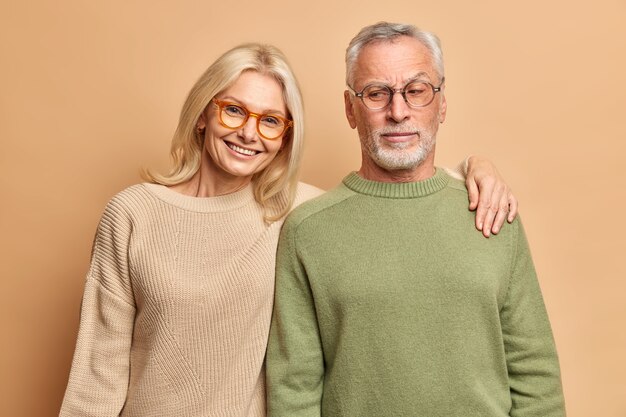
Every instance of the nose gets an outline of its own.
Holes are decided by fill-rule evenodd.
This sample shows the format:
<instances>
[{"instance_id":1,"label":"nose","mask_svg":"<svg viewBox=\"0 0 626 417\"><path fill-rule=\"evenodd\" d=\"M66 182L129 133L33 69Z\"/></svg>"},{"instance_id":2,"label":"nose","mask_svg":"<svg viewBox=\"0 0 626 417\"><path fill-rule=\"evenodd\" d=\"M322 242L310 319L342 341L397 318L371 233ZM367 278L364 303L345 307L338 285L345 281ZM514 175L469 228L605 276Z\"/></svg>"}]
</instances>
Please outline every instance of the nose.
<instances>
[{"instance_id":1,"label":"nose","mask_svg":"<svg viewBox=\"0 0 626 417\"><path fill-rule=\"evenodd\" d=\"M255 115L250 115L245 123L241 127L239 131L239 135L245 143L255 142L258 139L257 134L257 119Z\"/></svg>"},{"instance_id":2,"label":"nose","mask_svg":"<svg viewBox=\"0 0 626 417\"><path fill-rule=\"evenodd\" d=\"M393 95L390 104L388 108L388 112L389 118L399 123L407 119L410 115L410 109L402 93L397 90Z\"/></svg>"}]
</instances>

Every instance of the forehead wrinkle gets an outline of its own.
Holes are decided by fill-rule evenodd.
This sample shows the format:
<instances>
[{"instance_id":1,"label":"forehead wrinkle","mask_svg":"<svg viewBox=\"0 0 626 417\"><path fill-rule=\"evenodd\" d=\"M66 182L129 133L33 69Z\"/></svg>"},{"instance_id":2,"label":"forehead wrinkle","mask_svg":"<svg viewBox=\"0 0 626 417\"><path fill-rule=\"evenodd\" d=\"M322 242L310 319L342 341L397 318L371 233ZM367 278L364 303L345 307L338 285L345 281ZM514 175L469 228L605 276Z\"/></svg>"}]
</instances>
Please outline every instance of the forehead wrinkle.
<instances>
[{"instance_id":1,"label":"forehead wrinkle","mask_svg":"<svg viewBox=\"0 0 626 417\"><path fill-rule=\"evenodd\" d=\"M420 71L414 75L409 77L402 80L402 86L397 86L398 88L403 87L413 82L418 81L430 81L430 77L428 73L424 71ZM376 85L383 85L388 86L392 88L397 87L389 83L383 81L379 81L375 80L375 81L368 82L365 86Z\"/></svg>"},{"instance_id":2,"label":"forehead wrinkle","mask_svg":"<svg viewBox=\"0 0 626 417\"><path fill-rule=\"evenodd\" d=\"M364 80L361 85L366 86L374 83L400 87L404 86L409 82L420 79L421 80L431 82L431 71L433 78L437 78L436 70L433 65L431 57L427 55L417 56L411 54L400 59L395 59L392 67L384 51L374 59L367 59L360 55L355 66L354 77L354 81L355 86L359 81ZM410 70L410 67L415 68L411 75L405 76L399 81L395 81L402 71L403 67ZM401 86L396 85L402 82ZM396 72L395 68L400 68Z\"/></svg>"}]
</instances>

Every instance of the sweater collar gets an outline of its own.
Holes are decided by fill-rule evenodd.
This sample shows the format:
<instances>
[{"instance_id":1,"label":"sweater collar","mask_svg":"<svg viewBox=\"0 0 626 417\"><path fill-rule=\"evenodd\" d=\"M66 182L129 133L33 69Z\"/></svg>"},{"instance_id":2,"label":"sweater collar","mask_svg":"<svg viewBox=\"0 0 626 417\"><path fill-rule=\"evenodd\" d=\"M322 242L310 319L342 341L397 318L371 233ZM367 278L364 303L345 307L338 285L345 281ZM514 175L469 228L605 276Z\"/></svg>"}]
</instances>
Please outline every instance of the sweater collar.
<instances>
[{"instance_id":1,"label":"sweater collar","mask_svg":"<svg viewBox=\"0 0 626 417\"><path fill-rule=\"evenodd\" d=\"M416 182L396 183L390 183L373 181L362 178L355 172L348 174L342 181L345 186L358 193L376 197L391 198L417 198L429 195L443 189L448 184L449 176L441 169L437 168L435 174L431 177L425 180Z\"/></svg>"},{"instance_id":2,"label":"sweater collar","mask_svg":"<svg viewBox=\"0 0 626 417\"><path fill-rule=\"evenodd\" d=\"M253 186L250 184L243 189L233 193L220 196L210 197L194 197L185 195L177 192L164 185L149 183L142 183L147 189L161 200L169 204L189 211L209 213L210 212L223 212L230 211L251 203L254 201Z\"/></svg>"}]
</instances>

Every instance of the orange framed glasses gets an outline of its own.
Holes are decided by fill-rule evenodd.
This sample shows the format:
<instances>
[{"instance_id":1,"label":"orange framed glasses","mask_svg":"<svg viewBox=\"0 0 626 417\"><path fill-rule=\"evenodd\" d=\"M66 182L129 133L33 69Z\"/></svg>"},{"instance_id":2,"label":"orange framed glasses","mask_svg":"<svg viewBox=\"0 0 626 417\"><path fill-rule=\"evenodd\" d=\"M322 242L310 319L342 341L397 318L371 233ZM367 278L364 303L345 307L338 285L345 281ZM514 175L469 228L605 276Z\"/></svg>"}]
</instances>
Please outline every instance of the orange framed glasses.
<instances>
[{"instance_id":1,"label":"orange framed glasses","mask_svg":"<svg viewBox=\"0 0 626 417\"><path fill-rule=\"evenodd\" d=\"M218 108L219 121L222 126L231 129L237 129L243 126L251 116L256 118L256 130L261 137L268 140L275 140L281 137L285 133L287 129L293 125L293 121L287 119L278 115L270 113L266 113L260 114L249 111L246 107L240 104L213 98L212 101Z\"/></svg>"}]
</instances>

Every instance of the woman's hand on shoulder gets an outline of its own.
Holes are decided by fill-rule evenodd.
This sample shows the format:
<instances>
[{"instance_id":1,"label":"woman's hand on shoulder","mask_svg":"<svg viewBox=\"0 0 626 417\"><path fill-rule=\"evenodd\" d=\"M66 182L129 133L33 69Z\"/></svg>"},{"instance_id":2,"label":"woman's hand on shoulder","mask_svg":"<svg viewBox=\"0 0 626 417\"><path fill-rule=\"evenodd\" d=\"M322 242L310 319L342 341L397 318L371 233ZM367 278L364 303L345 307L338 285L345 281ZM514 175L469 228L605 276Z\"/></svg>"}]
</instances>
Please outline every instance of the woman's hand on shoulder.
<instances>
[{"instance_id":1,"label":"woman's hand on shoulder","mask_svg":"<svg viewBox=\"0 0 626 417\"><path fill-rule=\"evenodd\" d=\"M518 214L518 202L511 190L492 162L485 158L472 155L466 159L465 181L469 196L469 210L476 210L475 220L477 229L482 231L485 237L498 233L505 221L512 222Z\"/></svg>"}]
</instances>

